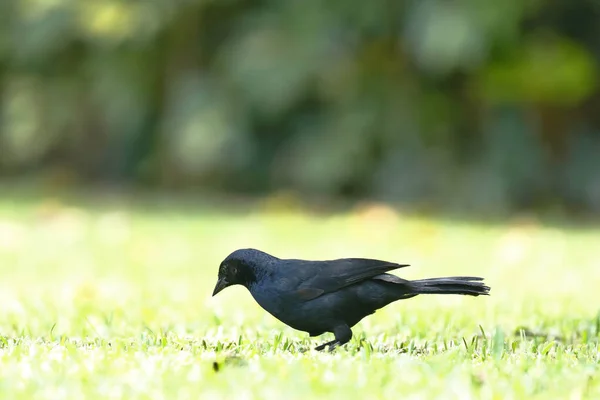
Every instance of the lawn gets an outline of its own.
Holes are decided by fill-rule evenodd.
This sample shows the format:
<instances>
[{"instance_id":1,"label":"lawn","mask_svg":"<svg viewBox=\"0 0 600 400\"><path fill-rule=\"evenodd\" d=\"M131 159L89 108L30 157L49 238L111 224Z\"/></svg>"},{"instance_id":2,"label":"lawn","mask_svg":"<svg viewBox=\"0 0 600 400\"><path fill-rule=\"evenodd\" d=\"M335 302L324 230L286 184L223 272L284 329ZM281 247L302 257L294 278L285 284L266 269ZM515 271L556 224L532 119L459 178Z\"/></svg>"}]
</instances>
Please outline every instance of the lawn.
<instances>
[{"instance_id":1,"label":"lawn","mask_svg":"<svg viewBox=\"0 0 600 400\"><path fill-rule=\"evenodd\" d=\"M544 225L525 219L488 224L432 219L397 212L382 206L363 207L341 214L313 213L271 202L258 203L248 208L194 204L172 205L164 201L135 202L5 197L0 203L0 398L5 399L119 399L303 399L325 396L340 399L473 399L600 398L600 230ZM288 328L262 310L242 287L232 287L211 298L219 263L232 249L254 246L281 257L324 259L350 256L379 258L412 264L397 273L406 278L422 278L451 275L481 275L492 288L491 297L421 296L392 304L356 325L352 342L334 353L318 353L311 349L331 336L308 339L308 335Z\"/></svg>"}]
</instances>

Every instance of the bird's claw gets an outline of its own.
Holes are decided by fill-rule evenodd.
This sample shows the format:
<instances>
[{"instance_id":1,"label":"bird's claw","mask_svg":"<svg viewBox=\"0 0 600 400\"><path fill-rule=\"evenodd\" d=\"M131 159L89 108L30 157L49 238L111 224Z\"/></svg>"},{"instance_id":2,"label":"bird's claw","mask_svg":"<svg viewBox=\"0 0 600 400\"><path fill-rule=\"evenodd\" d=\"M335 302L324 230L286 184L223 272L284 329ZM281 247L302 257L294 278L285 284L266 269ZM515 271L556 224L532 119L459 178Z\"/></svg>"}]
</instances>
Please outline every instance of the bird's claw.
<instances>
[{"instance_id":1,"label":"bird's claw","mask_svg":"<svg viewBox=\"0 0 600 400\"><path fill-rule=\"evenodd\" d=\"M319 351L323 351L326 347L330 352L332 351L339 346L339 341L335 340L333 340L333 341L322 344L316 347L315 350Z\"/></svg>"}]
</instances>

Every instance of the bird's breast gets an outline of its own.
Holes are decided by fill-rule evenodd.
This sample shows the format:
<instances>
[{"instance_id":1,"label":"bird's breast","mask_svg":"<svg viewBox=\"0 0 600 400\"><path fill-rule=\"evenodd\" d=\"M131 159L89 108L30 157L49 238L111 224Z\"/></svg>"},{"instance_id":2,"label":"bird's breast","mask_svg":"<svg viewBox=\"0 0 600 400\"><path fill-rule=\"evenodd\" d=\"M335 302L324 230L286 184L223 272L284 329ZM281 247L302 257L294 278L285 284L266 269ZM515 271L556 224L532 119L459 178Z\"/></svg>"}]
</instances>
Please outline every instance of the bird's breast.
<instances>
[{"instance_id":1,"label":"bird's breast","mask_svg":"<svg viewBox=\"0 0 600 400\"><path fill-rule=\"evenodd\" d=\"M265 310L282 322L296 329L302 330L306 330L305 324L315 317L313 316L307 315L306 308L303 302L292 301L283 294L275 290L255 290L252 294L257 303Z\"/></svg>"},{"instance_id":2,"label":"bird's breast","mask_svg":"<svg viewBox=\"0 0 600 400\"><path fill-rule=\"evenodd\" d=\"M270 313L276 316L284 312L284 306L280 294L273 290L268 289L256 289L251 291L251 293L256 302L264 309Z\"/></svg>"}]
</instances>

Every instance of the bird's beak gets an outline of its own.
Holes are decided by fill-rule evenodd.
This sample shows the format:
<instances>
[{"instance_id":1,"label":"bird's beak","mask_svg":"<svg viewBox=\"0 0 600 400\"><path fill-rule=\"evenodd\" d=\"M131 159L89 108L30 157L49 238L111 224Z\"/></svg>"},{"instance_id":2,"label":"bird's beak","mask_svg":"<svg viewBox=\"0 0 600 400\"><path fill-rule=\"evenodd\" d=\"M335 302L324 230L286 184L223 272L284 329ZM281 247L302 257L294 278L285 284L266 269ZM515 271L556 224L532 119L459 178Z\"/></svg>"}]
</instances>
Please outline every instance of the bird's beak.
<instances>
[{"instance_id":1,"label":"bird's beak","mask_svg":"<svg viewBox=\"0 0 600 400\"><path fill-rule=\"evenodd\" d=\"M213 292L212 296L214 296L224 289L229 286L229 282L224 278L220 278L217 282Z\"/></svg>"}]
</instances>

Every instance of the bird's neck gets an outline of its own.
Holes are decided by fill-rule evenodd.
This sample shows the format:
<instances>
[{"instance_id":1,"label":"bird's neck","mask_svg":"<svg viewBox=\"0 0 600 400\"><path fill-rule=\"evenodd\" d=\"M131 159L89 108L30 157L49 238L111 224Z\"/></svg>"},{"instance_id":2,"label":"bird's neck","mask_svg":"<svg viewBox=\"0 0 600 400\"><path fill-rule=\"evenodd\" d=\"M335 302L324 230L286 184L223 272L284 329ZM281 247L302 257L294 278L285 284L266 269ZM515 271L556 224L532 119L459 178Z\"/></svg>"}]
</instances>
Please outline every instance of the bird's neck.
<instances>
[{"instance_id":1,"label":"bird's neck","mask_svg":"<svg viewBox=\"0 0 600 400\"><path fill-rule=\"evenodd\" d=\"M269 270L261 266L254 266L253 268L249 268L243 275L242 281L244 286L250 289L255 286L262 282L267 278L269 274Z\"/></svg>"}]
</instances>

